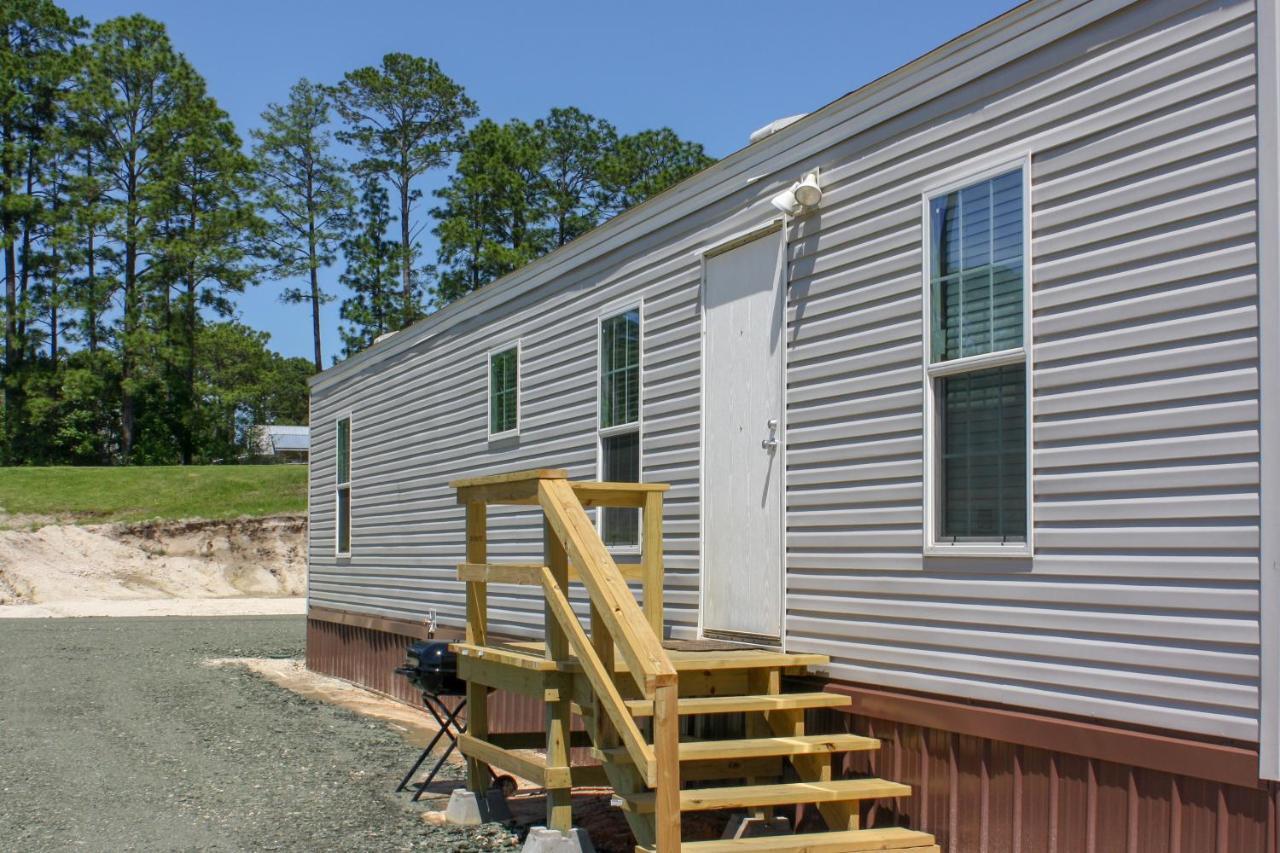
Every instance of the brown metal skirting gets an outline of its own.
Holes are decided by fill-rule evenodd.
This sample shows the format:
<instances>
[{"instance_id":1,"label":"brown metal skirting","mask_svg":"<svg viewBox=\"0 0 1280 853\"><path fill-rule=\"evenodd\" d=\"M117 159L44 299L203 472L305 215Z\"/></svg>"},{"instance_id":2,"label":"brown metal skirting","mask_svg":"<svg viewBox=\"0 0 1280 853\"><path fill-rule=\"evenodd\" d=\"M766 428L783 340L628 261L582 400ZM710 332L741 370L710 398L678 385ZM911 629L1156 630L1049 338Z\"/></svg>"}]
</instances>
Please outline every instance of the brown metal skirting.
<instances>
[{"instance_id":1,"label":"brown metal skirting","mask_svg":"<svg viewBox=\"0 0 1280 853\"><path fill-rule=\"evenodd\" d=\"M849 713L1010 743L1187 776L1243 787L1258 787L1258 750L1121 728L1013 710L976 706L938 698L918 696L840 683L828 683L824 689L851 696L855 701Z\"/></svg>"},{"instance_id":2,"label":"brown metal skirting","mask_svg":"<svg viewBox=\"0 0 1280 853\"><path fill-rule=\"evenodd\" d=\"M855 697L853 709L810 712L808 724L812 732L850 731L880 740L879 750L845 754L840 769L845 776L874 775L911 785L912 796L876 802L862 811L863 826L908 826L933 833L946 853L1280 853L1277 839L1280 786L1256 781L1256 753L1238 745L1197 742L1160 733L1144 733L1008 709L973 706L937 697L902 694L858 685L832 684L826 687ZM308 666L416 703L418 696L392 670L404 659L404 645L426 633L417 623L312 608L307 623ZM493 731L536 731L544 727L545 706L533 698L495 692L490 699Z\"/></svg>"},{"instance_id":3,"label":"brown metal skirting","mask_svg":"<svg viewBox=\"0 0 1280 853\"><path fill-rule=\"evenodd\" d=\"M345 611L336 609L317 606L310 606L307 612L308 619L317 620L356 627L364 628L417 639L428 639L428 627L426 622ZM461 631L450 629L439 629L435 635L441 640L461 639Z\"/></svg>"}]
</instances>

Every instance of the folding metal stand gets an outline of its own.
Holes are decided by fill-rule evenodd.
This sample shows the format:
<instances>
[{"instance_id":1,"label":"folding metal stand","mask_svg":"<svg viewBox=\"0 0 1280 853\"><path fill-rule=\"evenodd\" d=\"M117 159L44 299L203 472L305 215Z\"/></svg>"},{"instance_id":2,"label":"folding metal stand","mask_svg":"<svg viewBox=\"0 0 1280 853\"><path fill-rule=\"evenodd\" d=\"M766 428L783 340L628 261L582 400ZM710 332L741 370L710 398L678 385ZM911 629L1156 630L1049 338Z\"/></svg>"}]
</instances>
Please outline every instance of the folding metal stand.
<instances>
[{"instance_id":1,"label":"folding metal stand","mask_svg":"<svg viewBox=\"0 0 1280 853\"><path fill-rule=\"evenodd\" d=\"M437 722L439 729L397 787L396 792L405 790L413 777L430 754L442 737L448 736L450 742L447 748L412 797L415 802L420 799L457 746L458 736L466 731L466 725L458 722L457 718L467 705L466 698L462 697L457 707L450 711L439 696L423 692L422 697L423 703Z\"/></svg>"}]
</instances>

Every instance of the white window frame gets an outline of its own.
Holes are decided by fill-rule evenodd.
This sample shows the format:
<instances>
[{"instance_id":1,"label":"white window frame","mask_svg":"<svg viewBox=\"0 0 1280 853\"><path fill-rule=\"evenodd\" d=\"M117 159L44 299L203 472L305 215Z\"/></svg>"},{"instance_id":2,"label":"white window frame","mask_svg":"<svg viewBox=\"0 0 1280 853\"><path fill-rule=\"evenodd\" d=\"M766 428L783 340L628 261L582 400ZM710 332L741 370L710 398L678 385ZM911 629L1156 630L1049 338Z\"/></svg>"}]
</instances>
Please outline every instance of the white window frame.
<instances>
[{"instance_id":1,"label":"white window frame","mask_svg":"<svg viewBox=\"0 0 1280 853\"><path fill-rule=\"evenodd\" d=\"M644 300L640 298L611 304L597 314L595 333L596 360L595 381L596 400L594 418L596 437L596 480L604 480L604 439L633 432L637 435L638 447L638 466L640 481L644 480L644 450L643 415L645 392L644 388L645 356L644 338L645 332ZM605 321L634 310L638 314L638 399L637 418L635 422L605 428L601 427L601 391L603 372L602 328ZM610 551L618 554L637 555L641 552L642 531L638 531L636 544L608 546ZM604 511L596 512L596 529L603 539Z\"/></svg>"},{"instance_id":2,"label":"white window frame","mask_svg":"<svg viewBox=\"0 0 1280 853\"><path fill-rule=\"evenodd\" d=\"M337 415L334 427L334 513L335 526L334 531L334 551L336 558L351 558L353 548L354 514L353 490L354 472L354 420L350 411ZM343 420L348 423L348 477L346 483L338 483L338 475L340 463L338 437ZM343 551L340 546L341 538L341 494L345 490L348 496L347 533L347 550Z\"/></svg>"},{"instance_id":3,"label":"white window frame","mask_svg":"<svg viewBox=\"0 0 1280 853\"><path fill-rule=\"evenodd\" d=\"M922 337L924 405L924 555L929 556L1030 558L1034 553L1034 476L1032 434L1033 370L1031 228L1032 222L1031 171L1031 152L1026 152L1015 158L1006 157L984 164L968 164L963 174L927 188L921 193L923 310ZM1022 181L1023 289L1023 344L1019 347L931 364L932 336L932 243L930 201L938 196L1014 171L1021 170ZM944 377L1015 364L1025 364L1025 400L1026 530L1025 541L1016 543L940 542L937 537L937 527L940 517L940 443L938 433L941 421L937 397L938 381Z\"/></svg>"},{"instance_id":4,"label":"white window frame","mask_svg":"<svg viewBox=\"0 0 1280 853\"><path fill-rule=\"evenodd\" d=\"M490 442L500 441L520 436L522 422L522 364L523 360L522 339L489 350L486 355L485 368L486 374L485 411L486 433ZM492 361L495 356L512 350L516 350L516 426L512 429L496 433L492 432Z\"/></svg>"}]
</instances>

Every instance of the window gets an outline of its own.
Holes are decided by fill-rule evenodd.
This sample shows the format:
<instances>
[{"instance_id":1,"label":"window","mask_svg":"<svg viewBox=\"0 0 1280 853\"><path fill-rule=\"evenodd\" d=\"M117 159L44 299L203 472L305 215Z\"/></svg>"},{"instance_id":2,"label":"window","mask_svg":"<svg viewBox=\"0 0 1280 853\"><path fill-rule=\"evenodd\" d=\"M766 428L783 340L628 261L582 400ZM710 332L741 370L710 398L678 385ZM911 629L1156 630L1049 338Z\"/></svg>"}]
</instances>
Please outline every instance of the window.
<instances>
[{"instance_id":1,"label":"window","mask_svg":"<svg viewBox=\"0 0 1280 853\"><path fill-rule=\"evenodd\" d=\"M518 345L489 354L489 434L491 438L517 433L519 426L519 350Z\"/></svg>"},{"instance_id":2,"label":"window","mask_svg":"<svg viewBox=\"0 0 1280 853\"><path fill-rule=\"evenodd\" d=\"M601 479L613 482L640 482L640 312L639 307L602 319L599 331L599 430ZM613 547L636 547L639 543L639 510L627 508L604 508L600 515L601 535L606 545Z\"/></svg>"},{"instance_id":3,"label":"window","mask_svg":"<svg viewBox=\"0 0 1280 853\"><path fill-rule=\"evenodd\" d=\"M1028 553L1029 462L1027 453L1028 395L1027 349L1024 343L1026 273L1024 171L1018 167L927 198L929 356L926 395L930 427L929 478L930 502L928 544L952 554L970 548L983 553Z\"/></svg>"},{"instance_id":4,"label":"window","mask_svg":"<svg viewBox=\"0 0 1280 853\"><path fill-rule=\"evenodd\" d=\"M336 421L336 553L340 556L350 555L351 551L351 420L349 416Z\"/></svg>"}]
</instances>

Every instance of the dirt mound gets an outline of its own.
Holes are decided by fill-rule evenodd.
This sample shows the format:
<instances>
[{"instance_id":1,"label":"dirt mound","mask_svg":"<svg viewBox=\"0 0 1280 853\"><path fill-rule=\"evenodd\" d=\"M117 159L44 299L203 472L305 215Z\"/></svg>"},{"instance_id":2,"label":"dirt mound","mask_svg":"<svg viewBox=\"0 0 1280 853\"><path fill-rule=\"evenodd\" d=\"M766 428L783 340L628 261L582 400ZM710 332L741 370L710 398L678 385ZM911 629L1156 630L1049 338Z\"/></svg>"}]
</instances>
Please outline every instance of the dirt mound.
<instances>
[{"instance_id":1,"label":"dirt mound","mask_svg":"<svg viewBox=\"0 0 1280 853\"><path fill-rule=\"evenodd\" d=\"M305 593L306 571L305 519L299 515L218 521L190 521L84 526L53 524L30 530L0 530L0 605L94 599L101 600L259 596L298 596Z\"/></svg>"}]
</instances>

